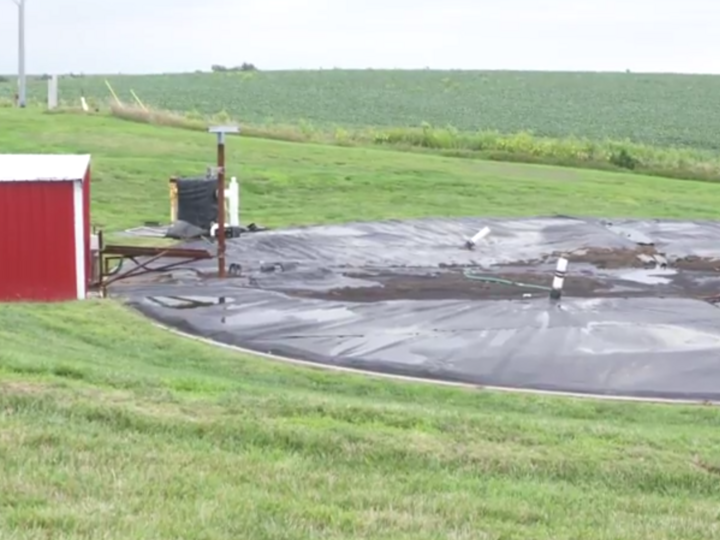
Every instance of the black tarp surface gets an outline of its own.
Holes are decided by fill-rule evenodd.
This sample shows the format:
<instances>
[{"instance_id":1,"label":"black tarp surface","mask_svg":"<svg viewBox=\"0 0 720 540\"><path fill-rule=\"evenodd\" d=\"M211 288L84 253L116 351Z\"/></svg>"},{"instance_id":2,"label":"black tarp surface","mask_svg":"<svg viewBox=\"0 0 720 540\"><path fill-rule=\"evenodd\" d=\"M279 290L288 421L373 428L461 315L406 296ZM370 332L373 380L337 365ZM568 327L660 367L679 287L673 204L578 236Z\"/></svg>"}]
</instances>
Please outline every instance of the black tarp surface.
<instances>
[{"instance_id":1,"label":"black tarp surface","mask_svg":"<svg viewBox=\"0 0 720 540\"><path fill-rule=\"evenodd\" d=\"M242 265L243 276L222 281L200 277L199 271L211 269L215 261L205 261L167 277L164 283L125 284L114 289L150 317L189 332L258 351L363 369L487 385L611 395L709 400L720 400L720 311L707 297L720 294L720 224L712 222L609 220L555 217L526 219L433 219L364 223L260 232L229 241L227 262ZM556 259L561 253L571 259L564 296L559 303L551 302L544 291L509 288L495 290L463 278L463 268L492 275L525 274L528 280L549 285ZM493 230L472 252L463 248L465 240L485 225ZM422 295L411 289L426 287Z\"/></svg>"}]
</instances>

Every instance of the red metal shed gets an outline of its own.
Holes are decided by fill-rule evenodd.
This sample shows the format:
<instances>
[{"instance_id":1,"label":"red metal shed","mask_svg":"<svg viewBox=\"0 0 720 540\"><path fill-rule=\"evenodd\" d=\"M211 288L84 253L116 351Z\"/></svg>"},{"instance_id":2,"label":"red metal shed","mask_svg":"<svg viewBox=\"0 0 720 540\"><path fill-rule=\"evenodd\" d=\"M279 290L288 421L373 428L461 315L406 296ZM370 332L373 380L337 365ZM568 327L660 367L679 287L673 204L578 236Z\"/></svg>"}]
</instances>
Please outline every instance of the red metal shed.
<instances>
[{"instance_id":1,"label":"red metal shed","mask_svg":"<svg viewBox=\"0 0 720 540\"><path fill-rule=\"evenodd\" d=\"M90 155L22 155L0 154L0 301L59 301L85 298L91 277L90 236Z\"/></svg>"}]
</instances>

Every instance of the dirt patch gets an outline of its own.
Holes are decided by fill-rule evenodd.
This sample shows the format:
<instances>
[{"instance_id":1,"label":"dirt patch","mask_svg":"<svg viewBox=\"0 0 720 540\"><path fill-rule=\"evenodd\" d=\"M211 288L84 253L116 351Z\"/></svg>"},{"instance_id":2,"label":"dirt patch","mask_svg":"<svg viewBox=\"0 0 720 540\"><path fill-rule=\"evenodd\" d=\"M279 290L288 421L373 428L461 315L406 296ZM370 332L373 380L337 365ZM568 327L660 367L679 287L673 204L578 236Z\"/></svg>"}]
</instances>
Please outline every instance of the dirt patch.
<instances>
[{"instance_id":1,"label":"dirt patch","mask_svg":"<svg viewBox=\"0 0 720 540\"><path fill-rule=\"evenodd\" d=\"M0 386L0 392L6 395L14 394L15 395L37 395L46 393L50 389L50 385L46 383L35 383L23 381L4 381Z\"/></svg>"},{"instance_id":2,"label":"dirt patch","mask_svg":"<svg viewBox=\"0 0 720 540\"><path fill-rule=\"evenodd\" d=\"M475 270L452 269L431 275L414 275L382 274L371 277L357 274L344 274L352 278L368 279L381 285L376 287L340 288L328 291L291 290L286 292L294 296L332 300L358 302L374 302L388 300L488 300L548 297L553 275L547 272L535 272L531 269L519 272L516 265L515 272L498 270L486 272ZM720 299L720 274L685 270L666 277L667 281L655 282L650 279L647 283L571 273L565 280L563 291L564 297L595 298L665 297L680 297L700 299L714 303Z\"/></svg>"},{"instance_id":3,"label":"dirt patch","mask_svg":"<svg viewBox=\"0 0 720 540\"><path fill-rule=\"evenodd\" d=\"M552 264L561 256L568 258L570 265L583 263L601 270L628 270L653 269L665 262L665 257L652 246L639 246L633 249L588 248L572 253L555 252L541 260L516 262L498 266L489 272L474 271L470 273L488 276L487 281L466 276L467 269L446 266L441 273L426 276L387 274L371 277L381 287L345 288L328 291L290 291L297 296L356 302L370 302L405 299L413 300L472 299L481 300L514 299L548 297L553 275L547 271L548 263ZM668 262L668 267L677 270L678 274L670 279L670 283L653 284L650 280L645 284L623 282L619 279L602 279L596 276L572 274L565 282L563 293L566 297L597 298L660 297L668 296L694 298L717 302L718 294L718 282L697 279L699 275L715 277L720 271L720 261L695 257ZM541 273L531 268L545 264L547 269ZM368 276L346 274L347 276L362 279Z\"/></svg>"},{"instance_id":4,"label":"dirt patch","mask_svg":"<svg viewBox=\"0 0 720 540\"><path fill-rule=\"evenodd\" d=\"M552 263L560 257L566 257L570 263L583 263L592 265L599 269L648 268L654 267L656 263L648 260L648 258L655 258L660 262L666 257L653 246L639 246L634 249L589 248L573 253L554 252L545 258L502 265L498 266L533 266ZM706 272L720 272L720 260L693 256L667 262L670 267L682 270L688 270Z\"/></svg>"},{"instance_id":5,"label":"dirt patch","mask_svg":"<svg viewBox=\"0 0 720 540\"><path fill-rule=\"evenodd\" d=\"M580 262L592 264L599 269L611 269L634 268L653 267L655 263L643 261L645 257L657 257L662 261L665 257L664 253L658 251L652 246L641 246L633 250L590 249L581 254L570 254L567 259L571 262ZM705 272L720 272L720 260L692 256L668 262L668 266L675 269Z\"/></svg>"},{"instance_id":6,"label":"dirt patch","mask_svg":"<svg viewBox=\"0 0 720 540\"><path fill-rule=\"evenodd\" d=\"M493 277L515 282L515 285L493 282L485 282L467 278L460 272L450 272L436 276L379 276L372 279L382 284L382 287L346 288L326 292L308 291L294 291L293 295L356 302L376 302L384 300L484 300L546 296L550 293L531 286L549 287L549 277L527 274L518 275L514 274L493 275ZM576 296L596 296L595 291L602 285L590 279L582 278L574 281L567 292Z\"/></svg>"},{"instance_id":7,"label":"dirt patch","mask_svg":"<svg viewBox=\"0 0 720 540\"><path fill-rule=\"evenodd\" d=\"M380 286L370 287L339 288L332 290L282 289L285 293L298 297L357 302L374 302L388 300L487 300L547 297L553 277L552 268L558 257L563 256L569 259L571 268L581 263L603 271L654 269L665 258L652 246L639 246L634 249L610 249L594 248L568 253L555 252L542 259L515 262L497 266L487 271L444 265L439 269L426 268L427 275L415 273L387 272L369 277L360 270L344 272L347 277L376 282ZM667 296L708 299L712 297L720 298L720 261L695 257L689 257L669 262L668 267L679 271L669 279L671 283L646 283L628 282L618 278L598 277L586 268L570 274L566 280L563 294L567 297L594 298L662 297ZM216 274L197 271L183 278L169 273L152 273L122 281L112 287L178 283L196 280L200 282L216 279ZM227 277L246 281L248 275L241 274ZM475 279L467 274L485 275L490 279ZM545 266L541 272L536 267L541 265Z\"/></svg>"},{"instance_id":8,"label":"dirt patch","mask_svg":"<svg viewBox=\"0 0 720 540\"><path fill-rule=\"evenodd\" d=\"M373 277L373 281L380 283L382 287L348 288L337 289L330 291L308 291L298 290L288 291L294 296L356 302L371 302L406 299L413 300L429 300L458 299L473 300L514 299L546 297L550 294L547 288L551 286L552 275L526 273L482 273L494 281L483 281L466 277L460 270L432 276L383 275ZM564 295L578 297L591 297L628 296L628 292L613 292L611 285L585 276L576 276L571 280L567 280L564 289Z\"/></svg>"},{"instance_id":9,"label":"dirt patch","mask_svg":"<svg viewBox=\"0 0 720 540\"><path fill-rule=\"evenodd\" d=\"M594 248L585 250L581 253L571 253L566 256L570 263L583 263L590 264L600 269L643 268L647 266L654 266L654 263L644 262L641 257L654 257L660 255L653 246L640 246L635 249L619 249L615 250L600 248ZM552 258L555 259L563 255L560 253L553 253Z\"/></svg>"},{"instance_id":10,"label":"dirt patch","mask_svg":"<svg viewBox=\"0 0 720 540\"><path fill-rule=\"evenodd\" d=\"M678 269L705 272L720 272L720 260L702 258L694 256L690 256L673 262L671 266Z\"/></svg>"}]
</instances>

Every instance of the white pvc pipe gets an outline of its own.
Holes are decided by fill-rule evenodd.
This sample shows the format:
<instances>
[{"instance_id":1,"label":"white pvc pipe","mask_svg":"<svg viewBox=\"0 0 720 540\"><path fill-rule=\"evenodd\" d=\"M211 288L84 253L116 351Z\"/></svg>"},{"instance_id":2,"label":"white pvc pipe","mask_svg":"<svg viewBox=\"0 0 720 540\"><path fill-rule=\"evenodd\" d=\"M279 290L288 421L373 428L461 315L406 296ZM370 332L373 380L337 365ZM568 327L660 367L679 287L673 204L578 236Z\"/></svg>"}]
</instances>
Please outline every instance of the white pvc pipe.
<instances>
[{"instance_id":1,"label":"white pvc pipe","mask_svg":"<svg viewBox=\"0 0 720 540\"><path fill-rule=\"evenodd\" d=\"M225 197L226 220L225 227L240 227L239 210L239 185L236 178L232 177L228 186L224 189ZM218 224L213 224L210 231L211 237L215 237L219 226Z\"/></svg>"},{"instance_id":2,"label":"white pvc pipe","mask_svg":"<svg viewBox=\"0 0 720 540\"><path fill-rule=\"evenodd\" d=\"M471 238L466 242L466 248L472 249L476 244L489 235L491 231L490 228L486 226L479 231Z\"/></svg>"},{"instance_id":3,"label":"white pvc pipe","mask_svg":"<svg viewBox=\"0 0 720 540\"><path fill-rule=\"evenodd\" d=\"M235 196L237 203L237 212L238 226L241 226L242 217L241 214L241 186L239 180L238 180L234 177L233 176L234 181L235 179L237 183L236 196Z\"/></svg>"},{"instance_id":4,"label":"white pvc pipe","mask_svg":"<svg viewBox=\"0 0 720 540\"><path fill-rule=\"evenodd\" d=\"M232 227L240 227L239 210L239 185L236 178L232 176L229 187L226 191L226 199L228 207L227 212L229 215L229 225Z\"/></svg>"},{"instance_id":5,"label":"white pvc pipe","mask_svg":"<svg viewBox=\"0 0 720 540\"><path fill-rule=\"evenodd\" d=\"M554 276L552 284L551 298L561 298L562 292L568 266L568 260L562 257L558 259Z\"/></svg>"},{"instance_id":6,"label":"white pvc pipe","mask_svg":"<svg viewBox=\"0 0 720 540\"><path fill-rule=\"evenodd\" d=\"M472 243L475 244L487 236L490 232L490 228L486 226L473 236L471 240Z\"/></svg>"}]
</instances>

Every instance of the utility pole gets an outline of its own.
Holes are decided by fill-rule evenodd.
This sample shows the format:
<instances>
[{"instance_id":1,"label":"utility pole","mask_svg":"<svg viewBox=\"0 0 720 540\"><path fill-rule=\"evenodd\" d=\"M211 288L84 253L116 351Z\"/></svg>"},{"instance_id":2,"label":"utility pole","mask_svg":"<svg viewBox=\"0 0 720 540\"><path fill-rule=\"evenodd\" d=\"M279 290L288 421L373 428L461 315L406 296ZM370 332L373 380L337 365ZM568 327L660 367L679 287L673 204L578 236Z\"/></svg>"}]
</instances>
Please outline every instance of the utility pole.
<instances>
[{"instance_id":1,"label":"utility pole","mask_svg":"<svg viewBox=\"0 0 720 540\"><path fill-rule=\"evenodd\" d=\"M19 85L18 102L18 106L22 108L26 107L26 92L25 43L25 4L26 0L11 0L18 6L18 81Z\"/></svg>"}]
</instances>

